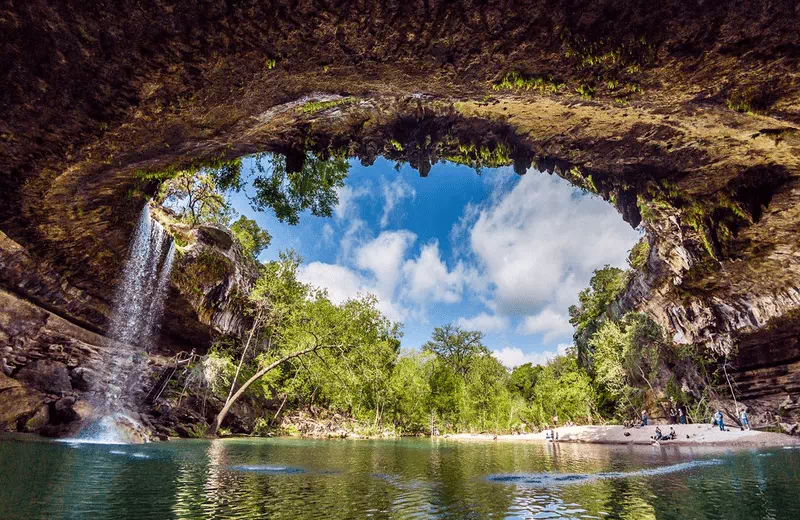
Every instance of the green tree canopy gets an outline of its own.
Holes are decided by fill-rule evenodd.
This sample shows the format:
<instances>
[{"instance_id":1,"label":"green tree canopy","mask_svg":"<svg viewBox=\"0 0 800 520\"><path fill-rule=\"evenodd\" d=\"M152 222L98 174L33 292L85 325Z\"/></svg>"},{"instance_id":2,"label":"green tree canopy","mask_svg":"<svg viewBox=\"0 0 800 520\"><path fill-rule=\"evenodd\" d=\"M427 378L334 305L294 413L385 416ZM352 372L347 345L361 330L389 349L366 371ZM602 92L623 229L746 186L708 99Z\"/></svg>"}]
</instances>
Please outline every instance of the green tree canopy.
<instances>
[{"instance_id":1,"label":"green tree canopy","mask_svg":"<svg viewBox=\"0 0 800 520\"><path fill-rule=\"evenodd\" d=\"M527 363L514 368L510 376L509 387L512 391L522 396L524 399L529 401L533 399L535 386L542 371L543 367L539 365L534 365L531 363Z\"/></svg>"},{"instance_id":2,"label":"green tree canopy","mask_svg":"<svg viewBox=\"0 0 800 520\"><path fill-rule=\"evenodd\" d=\"M210 173L201 169L186 169L178 172L163 185L160 197L164 204L174 210L182 220L193 226L204 223L214 223L225 225L229 223L232 211L223 193L218 189L214 176Z\"/></svg>"},{"instance_id":3,"label":"green tree canopy","mask_svg":"<svg viewBox=\"0 0 800 520\"><path fill-rule=\"evenodd\" d=\"M431 340L423 345L423 350L431 352L442 358L452 369L458 375L465 377L468 371L470 363L475 356L490 353L482 343L484 335L479 331L467 331L458 326L448 324L441 327L436 327L433 332Z\"/></svg>"},{"instance_id":4,"label":"green tree canopy","mask_svg":"<svg viewBox=\"0 0 800 520\"><path fill-rule=\"evenodd\" d=\"M607 265L595 271L590 281L590 287L583 290L579 293L579 305L569 307L570 323L576 328L573 337L577 350L579 365L590 368L592 364L592 353L589 339L606 319L609 307L624 288L627 280L624 270Z\"/></svg>"},{"instance_id":5,"label":"green tree canopy","mask_svg":"<svg viewBox=\"0 0 800 520\"><path fill-rule=\"evenodd\" d=\"M252 184L256 192L251 201L254 208L260 211L271 208L280 221L295 225L299 222L299 213L307 210L316 216L329 217L338 202L337 189L343 187L349 170L349 164L345 159L334 157L324 160L311 153L307 153L300 171L288 171L286 157L278 154L260 155L255 160L258 173Z\"/></svg>"},{"instance_id":6,"label":"green tree canopy","mask_svg":"<svg viewBox=\"0 0 800 520\"><path fill-rule=\"evenodd\" d=\"M238 240L244 253L250 255L255 258L268 246L271 240L270 234L265 230L259 226L255 220L249 219L242 215L239 219L232 224L230 229Z\"/></svg>"}]
</instances>

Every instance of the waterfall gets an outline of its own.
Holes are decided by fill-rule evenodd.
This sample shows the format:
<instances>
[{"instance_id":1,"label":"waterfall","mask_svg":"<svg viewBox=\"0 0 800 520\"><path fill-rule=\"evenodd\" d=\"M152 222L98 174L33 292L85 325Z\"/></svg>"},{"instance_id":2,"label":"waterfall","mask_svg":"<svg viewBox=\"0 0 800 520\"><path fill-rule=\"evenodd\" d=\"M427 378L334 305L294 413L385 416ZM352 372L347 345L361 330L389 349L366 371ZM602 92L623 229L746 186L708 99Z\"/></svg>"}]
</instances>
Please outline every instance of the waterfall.
<instances>
[{"instance_id":1,"label":"waterfall","mask_svg":"<svg viewBox=\"0 0 800 520\"><path fill-rule=\"evenodd\" d=\"M79 432L78 437L66 441L80 443L115 443L147 440L147 435L143 427L125 413L126 406L124 398L132 398L132 392L137 386L145 369L144 360L138 353L149 350L152 345L153 337L162 317L175 251L173 240L161 225L151 217L149 203L143 208L129 247L129 252L123 268L122 279L113 299L114 309L109 328L109 335L120 343L120 350L114 351L111 358L110 378L98 405L99 418L87 425Z\"/></svg>"},{"instance_id":2,"label":"waterfall","mask_svg":"<svg viewBox=\"0 0 800 520\"><path fill-rule=\"evenodd\" d=\"M110 409L119 409L119 399L128 395L139 382L142 371L139 366L142 360L137 358L137 352L148 351L152 345L152 341L163 314L164 303L168 289L175 249L173 240L160 224L151 217L149 204L143 207L134 235L131 240L128 257L125 262L121 281L114 298L114 309L108 334L126 347L124 351L115 353L112 381L106 395L106 403Z\"/></svg>"},{"instance_id":3,"label":"waterfall","mask_svg":"<svg viewBox=\"0 0 800 520\"><path fill-rule=\"evenodd\" d=\"M111 322L109 333L111 337L128 345L137 345L148 350L152 336L161 319L174 256L174 242L161 225L150 216L150 204L144 206L135 232L131 241L130 251L124 267L122 280L114 299L115 310Z\"/></svg>"}]
</instances>

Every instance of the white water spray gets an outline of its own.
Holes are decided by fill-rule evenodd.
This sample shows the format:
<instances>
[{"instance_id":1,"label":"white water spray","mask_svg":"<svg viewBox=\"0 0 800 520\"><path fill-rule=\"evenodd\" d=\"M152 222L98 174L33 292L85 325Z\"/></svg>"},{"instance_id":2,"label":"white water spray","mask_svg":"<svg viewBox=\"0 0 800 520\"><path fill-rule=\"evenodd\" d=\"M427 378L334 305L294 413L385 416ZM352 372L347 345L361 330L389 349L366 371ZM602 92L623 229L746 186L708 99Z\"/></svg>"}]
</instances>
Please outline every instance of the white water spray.
<instances>
[{"instance_id":1,"label":"white water spray","mask_svg":"<svg viewBox=\"0 0 800 520\"><path fill-rule=\"evenodd\" d=\"M161 318L174 256L174 242L161 225L150 217L150 205L145 205L143 209L134 235L132 239L129 255L124 268L122 281L115 296L115 311L112 319L109 333L115 339L127 345L137 345L148 350L150 340Z\"/></svg>"},{"instance_id":2,"label":"white water spray","mask_svg":"<svg viewBox=\"0 0 800 520\"><path fill-rule=\"evenodd\" d=\"M78 436L81 441L106 443L129 442L130 433L142 428L134 420L124 414L123 398L128 397L139 382L143 371L143 358L137 354L150 350L155 333L162 317L175 251L173 240L161 225L151 217L149 204L144 206L130 245L120 284L114 298L114 310L109 329L109 335L120 343L121 350L115 351L112 358L111 381L106 390L105 399L101 406L105 416L85 428Z\"/></svg>"}]
</instances>

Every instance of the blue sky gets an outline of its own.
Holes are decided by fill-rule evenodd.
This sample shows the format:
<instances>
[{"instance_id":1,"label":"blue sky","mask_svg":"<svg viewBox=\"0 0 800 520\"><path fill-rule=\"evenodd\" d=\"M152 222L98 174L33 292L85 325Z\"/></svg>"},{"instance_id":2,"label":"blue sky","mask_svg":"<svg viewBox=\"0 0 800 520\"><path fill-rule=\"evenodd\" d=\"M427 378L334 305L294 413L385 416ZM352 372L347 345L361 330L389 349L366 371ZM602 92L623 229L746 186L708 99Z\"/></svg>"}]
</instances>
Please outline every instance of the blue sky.
<instances>
[{"instance_id":1,"label":"blue sky","mask_svg":"<svg viewBox=\"0 0 800 520\"><path fill-rule=\"evenodd\" d=\"M443 162L434 166L426 179L405 164L398 172L393 163L380 158L368 168L353 160L345 188L339 191L339 203L332 218L320 218L304 212L297 227L281 223L270 213L257 213L250 208L245 191L230 197L236 211L258 221L274 238L259 260L275 260L280 250L292 248L304 258L301 279L327 289L334 302L366 292L377 295L382 310L393 320L404 322L404 347L419 347L429 338L433 328L450 322L486 332L485 344L509 367L526 362L542 363L571 344L572 329L568 322L567 307L577 300L577 292L586 286L593 270L607 264L624 267L627 253L641 234L622 221L616 210L599 198L581 192L559 177L531 169L524 177L516 176L510 168L483 170L481 175L466 167ZM249 171L252 159L246 159L243 170Z\"/></svg>"}]
</instances>

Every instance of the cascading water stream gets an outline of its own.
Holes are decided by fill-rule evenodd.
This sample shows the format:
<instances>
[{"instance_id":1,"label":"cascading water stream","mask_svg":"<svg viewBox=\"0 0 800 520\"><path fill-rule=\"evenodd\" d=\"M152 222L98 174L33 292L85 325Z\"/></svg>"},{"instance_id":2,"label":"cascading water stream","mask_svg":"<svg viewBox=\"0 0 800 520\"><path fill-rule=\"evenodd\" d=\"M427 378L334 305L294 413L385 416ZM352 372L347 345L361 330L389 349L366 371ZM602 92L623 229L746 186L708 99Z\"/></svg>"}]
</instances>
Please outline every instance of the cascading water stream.
<instances>
[{"instance_id":1,"label":"cascading water stream","mask_svg":"<svg viewBox=\"0 0 800 520\"><path fill-rule=\"evenodd\" d=\"M174 241L161 225L151 217L149 203L143 208L136 230L131 240L129 254L125 263L121 281L114 298L114 309L108 334L120 343L123 350L115 352L111 371L111 383L108 387L101 407L107 415L82 431L79 438L91 442L117 442L125 439L117 430L121 423L136 423L125 415L123 401L137 385L143 372L142 362L137 354L150 349L153 336L161 320L175 252Z\"/></svg>"},{"instance_id":2,"label":"cascading water stream","mask_svg":"<svg viewBox=\"0 0 800 520\"><path fill-rule=\"evenodd\" d=\"M112 337L127 345L138 345L147 348L153 332L160 321L174 255L174 242L161 225L150 216L150 205L144 205L136 231L133 237L128 258L126 262L121 283L115 296L115 309L109 332Z\"/></svg>"}]
</instances>

